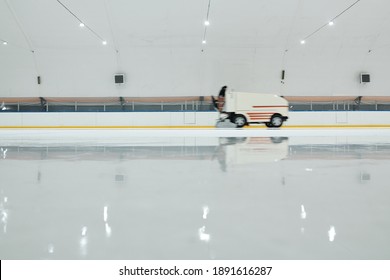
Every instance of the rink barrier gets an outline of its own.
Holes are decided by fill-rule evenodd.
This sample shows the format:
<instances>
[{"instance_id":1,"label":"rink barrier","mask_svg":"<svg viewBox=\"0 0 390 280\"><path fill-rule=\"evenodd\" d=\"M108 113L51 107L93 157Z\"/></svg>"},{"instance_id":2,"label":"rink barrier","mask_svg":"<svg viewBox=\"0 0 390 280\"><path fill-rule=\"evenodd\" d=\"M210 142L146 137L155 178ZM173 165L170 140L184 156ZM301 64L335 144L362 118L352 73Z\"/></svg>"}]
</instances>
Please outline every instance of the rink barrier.
<instances>
[{"instance_id":1,"label":"rink barrier","mask_svg":"<svg viewBox=\"0 0 390 280\"><path fill-rule=\"evenodd\" d=\"M213 111L214 107L211 96L184 96L134 97L128 96L106 97L0 97L0 114L3 110L9 112L163 112L194 111L198 112ZM350 96L283 96L289 103L290 111L390 111L390 96Z\"/></svg>"},{"instance_id":2,"label":"rink barrier","mask_svg":"<svg viewBox=\"0 0 390 280\"><path fill-rule=\"evenodd\" d=\"M168 129L192 129L196 130L207 129L214 129L217 130L225 128L217 128L214 126L0 126L0 129ZM385 129L389 128L390 130L390 125L297 125L293 126L285 125L279 128L269 128L265 126L259 125L254 125L250 126L245 126L239 129L261 129L265 130L270 129L338 129L381 129L379 128ZM231 127L226 129L232 129Z\"/></svg>"},{"instance_id":3,"label":"rink barrier","mask_svg":"<svg viewBox=\"0 0 390 280\"><path fill-rule=\"evenodd\" d=\"M39 129L62 128L66 129L71 128L89 129L100 128L126 129L135 128L150 128L205 129L214 128L219 116L217 112L150 112L102 113L96 112L54 113L40 112L26 113L9 112L0 114L0 128L4 129L9 128L35 128ZM290 112L288 121L283 124L282 128L376 128L386 128L390 127L390 111L369 111L349 112L345 111L337 112L321 112ZM265 128L264 124L254 124L247 128Z\"/></svg>"}]
</instances>

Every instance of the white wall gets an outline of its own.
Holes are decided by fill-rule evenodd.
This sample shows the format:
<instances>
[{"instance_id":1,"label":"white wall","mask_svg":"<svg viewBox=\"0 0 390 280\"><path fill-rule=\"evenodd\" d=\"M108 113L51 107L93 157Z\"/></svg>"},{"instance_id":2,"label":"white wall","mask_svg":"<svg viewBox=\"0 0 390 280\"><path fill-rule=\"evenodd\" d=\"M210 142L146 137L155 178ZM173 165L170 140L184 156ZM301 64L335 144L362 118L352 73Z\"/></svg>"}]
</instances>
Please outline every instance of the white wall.
<instances>
[{"instance_id":1,"label":"white wall","mask_svg":"<svg viewBox=\"0 0 390 280\"><path fill-rule=\"evenodd\" d=\"M85 28L79 28L79 22L55 1L49 2L45 0L23 1L0 1L0 39L9 41L7 47L0 43L0 97L112 96L192 96L217 94L221 86L226 85L238 91L259 92L273 92L288 96L301 95L350 95L355 96L390 95L388 81L389 43L389 2L385 0L360 1L357 5L337 19L333 27L326 27L308 39L306 45L300 45L299 41L352 4L347 0L313 1L289 0L261 1L253 0L238 1L234 0L215 1L211 6L210 15L211 24L207 31L207 45L201 44L204 28L203 22L207 9L208 0L130 1L118 1L68 0L65 4L109 43L103 47L101 41ZM118 72L126 73L126 85L115 86L113 75ZM359 83L359 72L371 73L372 82L364 86ZM286 70L286 80L281 84L281 70ZM41 76L43 84L37 85L36 76Z\"/></svg>"},{"instance_id":2,"label":"white wall","mask_svg":"<svg viewBox=\"0 0 390 280\"><path fill-rule=\"evenodd\" d=\"M121 65L118 71L115 53L111 50L98 49L84 50L39 50L33 55L23 50L0 50L0 58L2 62L0 66L0 97L18 97L95 96L181 96L216 95L221 86L226 84L235 90L253 92L274 92L287 96L307 95L312 96L346 95L359 96L390 95L390 88L387 82L388 64L390 53L383 49L368 56L363 48L355 48L336 50L311 49L305 45L305 50L289 51L282 64L283 49L259 48L208 49L206 53L201 53L199 49L137 48L121 52L120 57ZM359 72L370 72L372 82L364 85L359 83ZM126 84L118 86L114 82L114 76L117 72L126 74ZM282 68L286 70L286 78L283 85L280 80ZM38 85L35 78L39 75L42 79L42 84ZM38 69L35 69L34 56Z\"/></svg>"},{"instance_id":3,"label":"white wall","mask_svg":"<svg viewBox=\"0 0 390 280\"><path fill-rule=\"evenodd\" d=\"M343 95L362 96L389 95L388 74L388 63L390 59L388 31L390 24L388 14L389 2L384 0L362 1L338 19L334 26L325 28L310 38L304 46L298 42L332 17L350 5L350 1L331 0L325 3L321 0L306 1L294 0L257 1L247 0L243 3L233 0L215 1L210 14L212 24L207 31L208 45L200 44L204 28L202 21L206 11L208 1L182 1L178 0L162 1L106 1L97 3L90 0L78 1L70 0L66 4L90 23L93 28L110 43L103 47L100 41L89 32L78 27L78 22L56 2L50 3L44 0L31 1L16 1L0 3L0 39L10 41L7 46L0 45L0 97L115 96L183 96L217 94L221 86L226 85L238 91L261 92L274 92L288 96L305 95L316 96ZM126 83L121 86L115 85L113 75L118 72L126 73ZM372 82L365 85L359 84L359 75L362 71L371 73ZM281 84L281 70L286 70L286 80ZM37 85L36 76L41 76L43 84ZM152 3L155 9L151 11Z\"/></svg>"},{"instance_id":4,"label":"white wall","mask_svg":"<svg viewBox=\"0 0 390 280\"><path fill-rule=\"evenodd\" d=\"M39 50L33 55L23 50L0 50L0 78L0 97L71 96L181 96L216 95L221 86L226 84L235 90L253 92L274 92L287 96L302 95L317 96L340 95L365 96L390 95L390 88L387 82L388 64L390 53L383 49L368 56L362 48L334 50L309 49L288 52L282 65L283 50L266 48L210 49L205 53L201 53L199 49L169 49L138 48L124 51L120 54L121 65L118 70L115 53L111 50L94 49L90 50ZM126 84L119 86L114 84L114 74L118 72L126 74ZM359 83L359 72L367 72L371 74L371 83L363 85ZM286 71L285 84L280 83L281 69ZM39 74L42 79L42 85L37 85L36 78Z\"/></svg>"}]
</instances>

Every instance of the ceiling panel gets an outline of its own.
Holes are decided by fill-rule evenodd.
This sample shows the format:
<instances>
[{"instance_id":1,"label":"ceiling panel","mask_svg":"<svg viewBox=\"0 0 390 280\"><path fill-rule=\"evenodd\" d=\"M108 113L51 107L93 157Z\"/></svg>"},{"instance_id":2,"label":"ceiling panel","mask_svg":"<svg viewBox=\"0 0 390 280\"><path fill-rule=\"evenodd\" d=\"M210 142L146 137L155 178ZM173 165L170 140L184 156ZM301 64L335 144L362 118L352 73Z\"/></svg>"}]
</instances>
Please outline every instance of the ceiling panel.
<instances>
[{"instance_id":1,"label":"ceiling panel","mask_svg":"<svg viewBox=\"0 0 390 280\"><path fill-rule=\"evenodd\" d=\"M34 49L47 48L88 48L101 47L101 37L117 49L132 47L200 47L204 29L203 21L206 17L208 0L145 0L141 1L125 0L62 0L61 2L90 27L96 34L78 26L79 22L57 1L37 0L5 0L0 3L0 39L5 40L12 44ZM348 0L276 0L272 1L260 0L211 0L209 17L211 24L207 30L208 47L272 47L289 48L299 45L299 41L310 34L355 2ZM390 3L384 0L373 0L369 1L361 1L337 19L335 26L324 28L313 36L312 42L320 47L324 44L334 45L334 41L347 44L350 37L352 45L358 44L369 45L370 42L389 42L382 34L389 33L389 25L388 14Z\"/></svg>"}]
</instances>

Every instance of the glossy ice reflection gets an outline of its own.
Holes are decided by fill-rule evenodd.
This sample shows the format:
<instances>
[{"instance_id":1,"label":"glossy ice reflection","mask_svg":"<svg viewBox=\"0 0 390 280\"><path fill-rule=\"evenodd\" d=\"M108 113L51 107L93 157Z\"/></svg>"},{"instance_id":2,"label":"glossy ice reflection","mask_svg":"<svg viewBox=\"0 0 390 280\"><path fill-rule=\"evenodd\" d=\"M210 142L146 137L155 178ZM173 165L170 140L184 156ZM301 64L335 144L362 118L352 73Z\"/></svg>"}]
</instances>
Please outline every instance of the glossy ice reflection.
<instances>
[{"instance_id":1,"label":"glossy ice reflection","mask_svg":"<svg viewBox=\"0 0 390 280\"><path fill-rule=\"evenodd\" d=\"M390 143L387 137L340 136L322 137L279 136L275 137L194 137L132 138L119 145L107 145L96 140L93 144L35 142L21 145L0 145L0 259L9 259L390 259L390 191L387 174L390 169Z\"/></svg>"}]
</instances>

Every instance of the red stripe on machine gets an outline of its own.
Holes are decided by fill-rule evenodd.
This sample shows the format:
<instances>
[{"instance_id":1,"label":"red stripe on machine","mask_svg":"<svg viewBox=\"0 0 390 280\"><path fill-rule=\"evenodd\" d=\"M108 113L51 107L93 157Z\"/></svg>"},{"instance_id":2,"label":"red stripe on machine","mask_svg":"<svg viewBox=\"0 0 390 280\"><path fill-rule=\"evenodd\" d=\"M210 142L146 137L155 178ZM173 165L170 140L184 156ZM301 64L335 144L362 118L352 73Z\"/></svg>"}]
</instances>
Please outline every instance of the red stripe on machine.
<instances>
[{"instance_id":1,"label":"red stripe on machine","mask_svg":"<svg viewBox=\"0 0 390 280\"><path fill-rule=\"evenodd\" d=\"M256 105L251 107L256 108L287 108L290 107L286 105L282 106L264 106Z\"/></svg>"}]
</instances>

